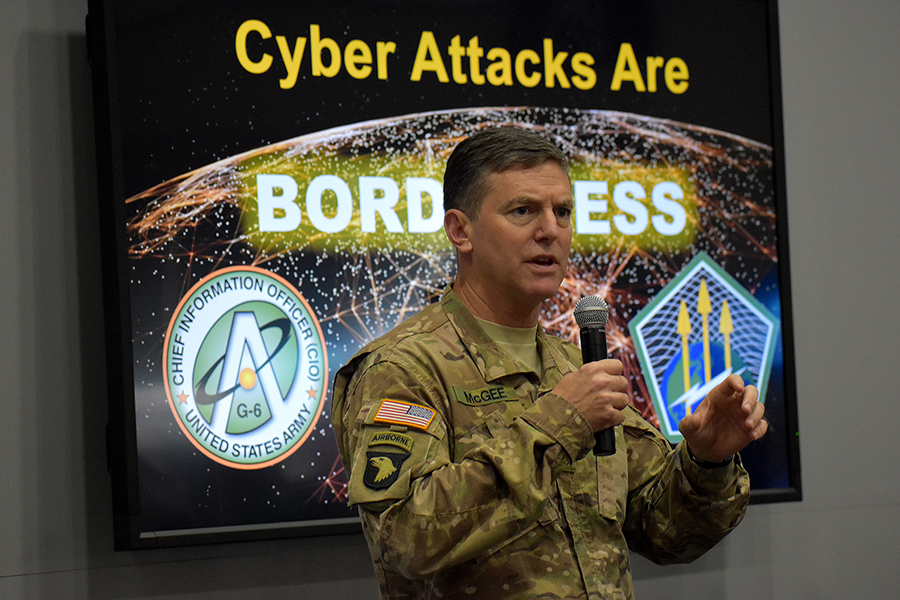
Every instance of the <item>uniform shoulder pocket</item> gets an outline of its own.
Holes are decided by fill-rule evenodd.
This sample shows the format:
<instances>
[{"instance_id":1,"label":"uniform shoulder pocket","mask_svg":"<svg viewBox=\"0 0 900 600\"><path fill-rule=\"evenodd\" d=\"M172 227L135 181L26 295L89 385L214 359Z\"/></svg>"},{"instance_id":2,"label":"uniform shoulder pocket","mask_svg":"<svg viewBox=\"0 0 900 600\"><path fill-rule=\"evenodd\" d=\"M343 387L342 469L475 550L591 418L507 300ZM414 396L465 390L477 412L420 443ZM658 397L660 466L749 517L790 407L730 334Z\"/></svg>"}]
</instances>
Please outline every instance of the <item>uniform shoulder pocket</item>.
<instances>
[{"instance_id":1,"label":"uniform shoulder pocket","mask_svg":"<svg viewBox=\"0 0 900 600\"><path fill-rule=\"evenodd\" d=\"M383 399L373 404L357 423L359 442L354 454L348 493L349 504L377 502L402 499L409 494L412 479L420 476L435 468L434 463L440 460L442 422L434 409L421 405L399 400Z\"/></svg>"}]
</instances>

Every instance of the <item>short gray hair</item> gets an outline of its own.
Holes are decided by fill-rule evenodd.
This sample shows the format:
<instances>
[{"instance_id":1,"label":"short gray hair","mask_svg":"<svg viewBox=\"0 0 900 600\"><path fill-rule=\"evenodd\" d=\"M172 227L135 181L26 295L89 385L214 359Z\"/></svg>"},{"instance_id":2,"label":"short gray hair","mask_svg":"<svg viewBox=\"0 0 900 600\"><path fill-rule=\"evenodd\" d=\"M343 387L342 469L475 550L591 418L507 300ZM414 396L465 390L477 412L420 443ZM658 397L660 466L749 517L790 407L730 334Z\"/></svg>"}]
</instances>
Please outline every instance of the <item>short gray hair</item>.
<instances>
[{"instance_id":1,"label":"short gray hair","mask_svg":"<svg viewBox=\"0 0 900 600\"><path fill-rule=\"evenodd\" d=\"M490 127L476 133L459 143L448 159L443 182L444 210L457 209L475 221L487 188L488 176L512 168L529 168L552 162L558 164L568 176L568 162L562 151L546 137L532 131L513 126Z\"/></svg>"}]
</instances>

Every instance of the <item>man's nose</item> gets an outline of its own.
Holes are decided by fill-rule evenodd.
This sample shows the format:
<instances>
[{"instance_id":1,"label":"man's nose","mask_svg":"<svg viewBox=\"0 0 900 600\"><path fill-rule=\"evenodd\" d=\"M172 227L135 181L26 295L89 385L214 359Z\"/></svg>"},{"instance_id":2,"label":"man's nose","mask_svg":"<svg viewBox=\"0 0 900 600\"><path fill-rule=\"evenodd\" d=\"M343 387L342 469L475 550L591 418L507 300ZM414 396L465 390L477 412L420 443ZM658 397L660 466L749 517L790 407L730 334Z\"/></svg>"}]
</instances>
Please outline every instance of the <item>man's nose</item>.
<instances>
[{"instance_id":1,"label":"man's nose","mask_svg":"<svg viewBox=\"0 0 900 600\"><path fill-rule=\"evenodd\" d=\"M554 209L542 210L537 221L537 226L535 232L535 239L539 241L547 240L548 241L553 241L559 236L561 229L561 225Z\"/></svg>"}]
</instances>

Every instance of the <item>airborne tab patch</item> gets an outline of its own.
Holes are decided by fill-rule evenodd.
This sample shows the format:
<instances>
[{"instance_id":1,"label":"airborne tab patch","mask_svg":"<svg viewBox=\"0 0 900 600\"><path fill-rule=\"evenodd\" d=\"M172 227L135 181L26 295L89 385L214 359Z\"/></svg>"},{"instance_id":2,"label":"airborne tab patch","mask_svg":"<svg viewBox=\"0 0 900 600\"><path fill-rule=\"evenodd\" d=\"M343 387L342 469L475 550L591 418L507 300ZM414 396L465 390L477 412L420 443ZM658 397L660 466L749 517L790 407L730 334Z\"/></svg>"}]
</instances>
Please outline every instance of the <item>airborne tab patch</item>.
<instances>
[{"instance_id":1,"label":"airborne tab patch","mask_svg":"<svg viewBox=\"0 0 900 600\"><path fill-rule=\"evenodd\" d=\"M397 447L409 453L413 446L413 438L402 433L388 431L386 432L378 432L372 435L369 443L369 447L380 445L389 445Z\"/></svg>"},{"instance_id":2,"label":"airborne tab patch","mask_svg":"<svg viewBox=\"0 0 900 600\"><path fill-rule=\"evenodd\" d=\"M427 429L433 419L435 414L434 410L426 407L397 400L383 399L381 404L373 420L377 422L408 426L423 430Z\"/></svg>"}]
</instances>

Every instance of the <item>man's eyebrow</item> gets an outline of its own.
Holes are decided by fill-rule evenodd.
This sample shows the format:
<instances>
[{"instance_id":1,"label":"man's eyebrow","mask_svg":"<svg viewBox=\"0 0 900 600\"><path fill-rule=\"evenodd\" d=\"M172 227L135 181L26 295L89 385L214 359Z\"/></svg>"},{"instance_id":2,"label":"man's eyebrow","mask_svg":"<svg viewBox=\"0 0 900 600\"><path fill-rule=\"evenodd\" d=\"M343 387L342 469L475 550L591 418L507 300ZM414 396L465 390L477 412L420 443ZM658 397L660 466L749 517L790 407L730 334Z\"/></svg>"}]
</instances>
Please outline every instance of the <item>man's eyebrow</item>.
<instances>
[{"instance_id":1,"label":"man's eyebrow","mask_svg":"<svg viewBox=\"0 0 900 600\"><path fill-rule=\"evenodd\" d=\"M508 199L501 205L501 209L505 209L517 205L526 204L528 205L541 204L545 201L540 197L527 195L520 195ZM564 206L568 208L573 208L575 203L573 196L568 196L565 200L559 201L555 199L550 201L553 206Z\"/></svg>"},{"instance_id":2,"label":"man's eyebrow","mask_svg":"<svg viewBox=\"0 0 900 600\"><path fill-rule=\"evenodd\" d=\"M564 200L560 201L553 201L552 204L554 208L564 208L570 211L573 211L575 206L574 199L570 196Z\"/></svg>"},{"instance_id":3,"label":"man's eyebrow","mask_svg":"<svg viewBox=\"0 0 900 600\"><path fill-rule=\"evenodd\" d=\"M541 202L539 198L532 196L524 195L520 195L507 199L500 207L504 209L517 205L526 204L537 204Z\"/></svg>"}]
</instances>

